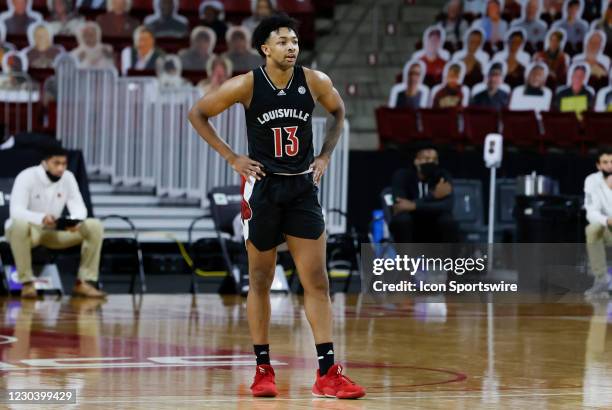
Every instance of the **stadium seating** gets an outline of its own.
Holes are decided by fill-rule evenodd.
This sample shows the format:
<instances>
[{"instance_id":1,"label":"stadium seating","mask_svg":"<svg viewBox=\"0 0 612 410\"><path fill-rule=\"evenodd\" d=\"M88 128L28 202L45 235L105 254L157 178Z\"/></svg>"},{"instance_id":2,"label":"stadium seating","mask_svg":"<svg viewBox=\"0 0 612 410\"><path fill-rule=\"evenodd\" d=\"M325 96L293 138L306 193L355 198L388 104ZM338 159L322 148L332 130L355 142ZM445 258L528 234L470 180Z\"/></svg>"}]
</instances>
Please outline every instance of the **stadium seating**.
<instances>
[{"instance_id":1,"label":"stadium seating","mask_svg":"<svg viewBox=\"0 0 612 410\"><path fill-rule=\"evenodd\" d=\"M463 140L462 135L459 130L459 115L457 110L453 108L446 108L432 109L423 109L419 110L422 123L423 137L437 144L442 144L461 143Z\"/></svg>"},{"instance_id":2,"label":"stadium seating","mask_svg":"<svg viewBox=\"0 0 612 410\"><path fill-rule=\"evenodd\" d=\"M541 135L538 121L534 111L517 111L503 110L501 114L503 127L503 135L507 143L521 147L531 147L540 143Z\"/></svg>"}]
</instances>

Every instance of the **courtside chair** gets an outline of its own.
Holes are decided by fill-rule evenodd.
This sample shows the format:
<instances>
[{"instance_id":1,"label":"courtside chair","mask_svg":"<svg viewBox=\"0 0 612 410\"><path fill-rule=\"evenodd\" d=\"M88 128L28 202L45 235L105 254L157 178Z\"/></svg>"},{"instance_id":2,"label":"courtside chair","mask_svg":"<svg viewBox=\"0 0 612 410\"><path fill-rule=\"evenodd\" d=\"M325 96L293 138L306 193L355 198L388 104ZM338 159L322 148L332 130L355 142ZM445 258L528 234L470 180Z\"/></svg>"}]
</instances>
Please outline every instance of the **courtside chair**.
<instances>
[{"instance_id":1,"label":"courtside chair","mask_svg":"<svg viewBox=\"0 0 612 410\"><path fill-rule=\"evenodd\" d=\"M139 238L139 234L133 222L128 217L114 214L110 214L99 219L103 223L109 220L118 220L124 222L129 228L130 236L105 236L103 243L101 260L106 255L111 254L115 255L122 254L120 255L128 254L132 255L133 264L134 268L131 270L129 290L129 293L134 294L136 281L138 278L139 284L139 293L142 294L146 292L146 283L144 265L143 254ZM105 282L123 282L123 280L108 280ZM102 279L99 279L100 285L102 284Z\"/></svg>"}]
</instances>

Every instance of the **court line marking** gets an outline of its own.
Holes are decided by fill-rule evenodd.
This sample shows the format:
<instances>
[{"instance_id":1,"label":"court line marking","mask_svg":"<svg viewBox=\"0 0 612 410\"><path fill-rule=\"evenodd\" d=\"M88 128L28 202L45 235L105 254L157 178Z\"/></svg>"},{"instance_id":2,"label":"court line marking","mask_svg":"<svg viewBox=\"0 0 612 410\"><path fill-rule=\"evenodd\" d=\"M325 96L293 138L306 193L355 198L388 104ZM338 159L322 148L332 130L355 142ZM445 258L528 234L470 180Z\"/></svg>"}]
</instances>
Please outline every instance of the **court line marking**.
<instances>
[{"instance_id":1,"label":"court line marking","mask_svg":"<svg viewBox=\"0 0 612 410\"><path fill-rule=\"evenodd\" d=\"M313 397L291 398L277 398L266 400L257 399L249 397L240 397L233 399L217 399L203 398L199 399L191 398L183 398L179 396L159 396L152 398L138 398L122 400L112 400L104 399L84 400L83 396L79 396L79 404L116 403L137 403L141 402L150 403L158 403L161 401L175 402L179 401L184 402L225 402L229 403L240 402L261 402L288 401L327 401L332 402L339 399L318 399ZM492 394L486 391L481 394L457 395L431 395L421 396L417 395L409 396L386 396L378 397L366 396L366 398L359 400L386 400L409 399L427 400L448 399L477 398L482 398L486 396L491 399L509 397L537 397L560 396L579 396L585 394L581 392L543 393Z\"/></svg>"}]
</instances>

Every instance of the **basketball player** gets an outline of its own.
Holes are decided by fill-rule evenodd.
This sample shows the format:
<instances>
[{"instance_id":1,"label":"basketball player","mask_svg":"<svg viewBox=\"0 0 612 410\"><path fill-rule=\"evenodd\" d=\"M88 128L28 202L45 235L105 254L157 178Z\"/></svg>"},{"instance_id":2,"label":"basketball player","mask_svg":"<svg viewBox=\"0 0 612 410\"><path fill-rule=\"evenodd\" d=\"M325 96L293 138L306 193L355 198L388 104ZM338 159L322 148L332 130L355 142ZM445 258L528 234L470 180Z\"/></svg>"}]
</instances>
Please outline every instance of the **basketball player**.
<instances>
[{"instance_id":1,"label":"basketball player","mask_svg":"<svg viewBox=\"0 0 612 410\"><path fill-rule=\"evenodd\" d=\"M277 259L276 247L286 241L304 288L304 304L306 315L314 335L319 365L312 391L316 397L357 398L365 395L364 389L342 374L342 367L334 362L334 350L332 340L332 315L326 266L326 247L325 226L321 207L317 199L318 184L327 167L333 150L341 135L345 114L343 101L327 76L323 73L295 65L299 50L296 26L297 22L282 13L262 20L253 33L252 45L265 59L265 65L228 80L219 89L204 96L192 109L189 116L190 121L199 134L242 176L243 184L242 216L249 269L249 290L247 300L247 315L257 363L255 378L251 388L255 397L272 397L277 395L274 369L270 366L269 325L271 310L269 296ZM249 156L238 155L220 138L208 120L237 103L242 103L246 113ZM317 101L334 117L320 153L314 158L311 122L313 109Z\"/></svg>"}]
</instances>

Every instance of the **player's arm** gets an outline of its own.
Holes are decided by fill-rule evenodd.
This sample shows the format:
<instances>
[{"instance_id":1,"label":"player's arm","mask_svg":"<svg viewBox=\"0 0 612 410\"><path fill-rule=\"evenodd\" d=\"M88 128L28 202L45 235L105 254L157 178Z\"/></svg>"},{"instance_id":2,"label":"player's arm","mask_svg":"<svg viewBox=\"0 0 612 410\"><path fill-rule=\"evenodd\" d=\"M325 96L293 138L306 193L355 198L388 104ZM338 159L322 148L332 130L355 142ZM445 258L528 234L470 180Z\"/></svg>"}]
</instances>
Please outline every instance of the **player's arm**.
<instances>
[{"instance_id":1,"label":"player's arm","mask_svg":"<svg viewBox=\"0 0 612 410\"><path fill-rule=\"evenodd\" d=\"M345 116L345 110L344 103L338 92L333 86L331 79L325 74L319 71L305 69L308 84L314 99L323 106L323 108L332 115L331 123L327 130L321 151L312 165L314 182L318 183L328 165L332 153L340 138L343 128Z\"/></svg>"},{"instance_id":2,"label":"player's arm","mask_svg":"<svg viewBox=\"0 0 612 410\"><path fill-rule=\"evenodd\" d=\"M222 84L219 89L207 94L196 103L189 112L189 121L203 139L225 159L232 167L237 172L246 177L252 176L258 179L264 175L262 164L253 160L246 156L236 154L228 144L219 136L214 128L209 122L209 118L213 117L226 110L236 103L241 103L246 106L250 102L253 85L253 81L252 74L248 73L234 77Z\"/></svg>"}]
</instances>

